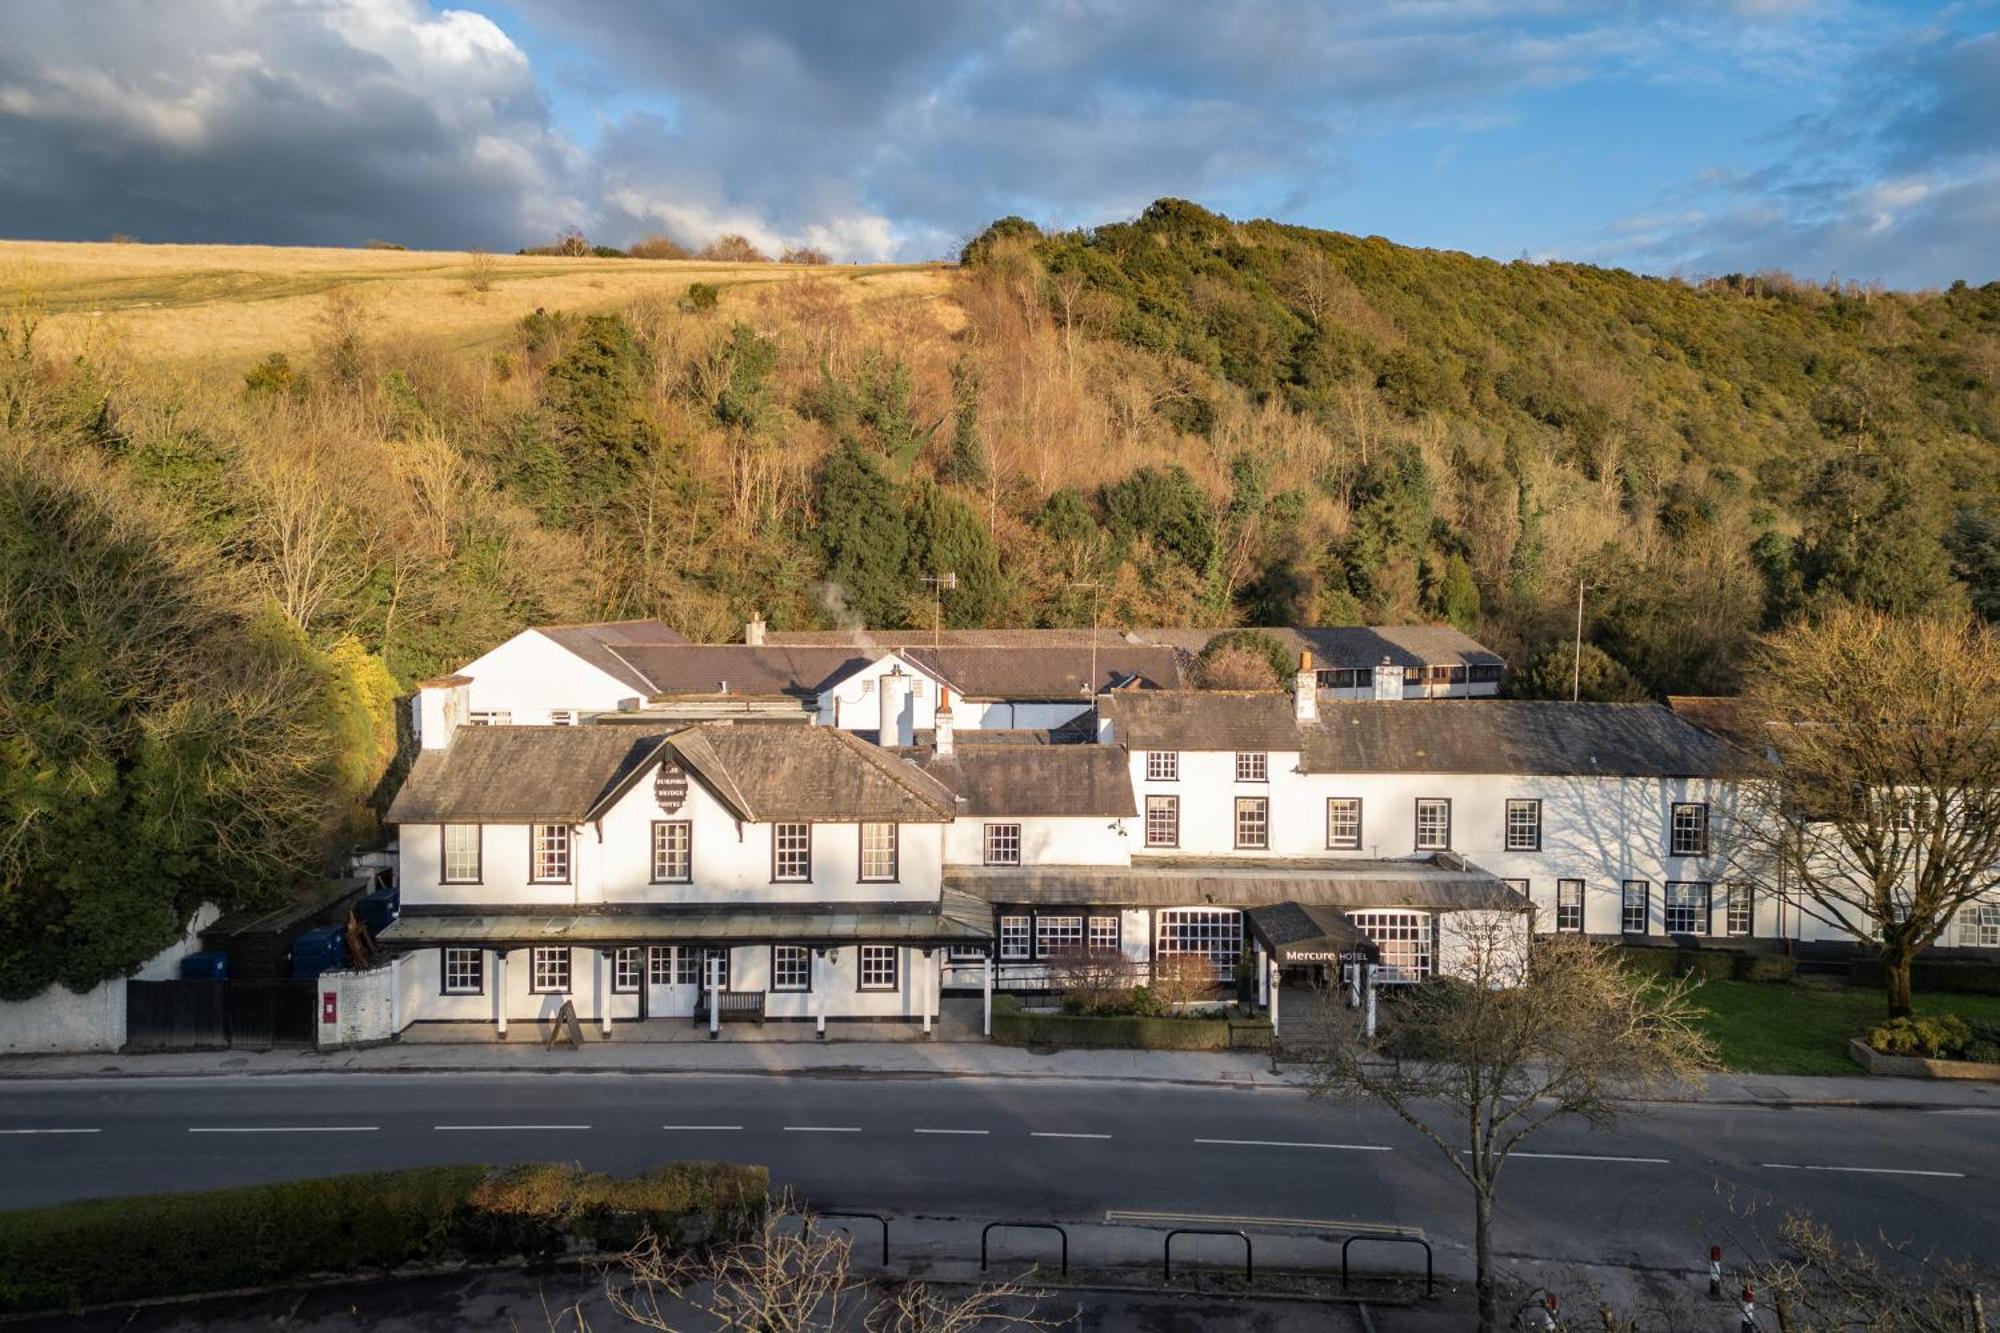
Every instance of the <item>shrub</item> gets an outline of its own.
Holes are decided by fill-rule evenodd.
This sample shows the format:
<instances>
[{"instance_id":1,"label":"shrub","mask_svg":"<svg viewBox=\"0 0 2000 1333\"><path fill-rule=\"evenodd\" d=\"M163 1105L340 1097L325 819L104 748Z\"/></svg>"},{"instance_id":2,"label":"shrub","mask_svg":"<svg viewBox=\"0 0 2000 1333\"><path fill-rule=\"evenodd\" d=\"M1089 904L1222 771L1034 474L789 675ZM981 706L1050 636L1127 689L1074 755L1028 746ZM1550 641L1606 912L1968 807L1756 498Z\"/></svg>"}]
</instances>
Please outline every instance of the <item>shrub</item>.
<instances>
[{"instance_id":1,"label":"shrub","mask_svg":"<svg viewBox=\"0 0 2000 1333\"><path fill-rule=\"evenodd\" d=\"M385 1271L412 1264L550 1257L566 1253L575 1241L602 1248L628 1247L646 1226L669 1238L692 1240L744 1234L758 1223L765 1207L769 1178L762 1168L698 1161L669 1164L625 1180L562 1165L522 1165L497 1172L479 1165L420 1168L239 1188L99 1200L0 1214L0 1311L74 1307L82 1303L145 1299L294 1281L309 1275Z\"/></svg>"},{"instance_id":2,"label":"shrub","mask_svg":"<svg viewBox=\"0 0 2000 1333\"><path fill-rule=\"evenodd\" d=\"M1952 1014L1918 1016L1906 1016L1893 1019L1872 1029L1868 1039L1870 1047L1883 1054L1940 1059L1962 1059L1973 1042L1972 1030L1965 1020Z\"/></svg>"},{"instance_id":3,"label":"shrub","mask_svg":"<svg viewBox=\"0 0 2000 1333\"><path fill-rule=\"evenodd\" d=\"M632 258L659 260L684 260L689 257L686 249L666 236L654 233L645 236L630 246L626 252Z\"/></svg>"},{"instance_id":4,"label":"shrub","mask_svg":"<svg viewBox=\"0 0 2000 1333\"><path fill-rule=\"evenodd\" d=\"M720 236L703 248L696 257L704 261L738 263L756 263L769 262L769 257L747 238L739 234L730 233Z\"/></svg>"},{"instance_id":5,"label":"shrub","mask_svg":"<svg viewBox=\"0 0 2000 1333\"><path fill-rule=\"evenodd\" d=\"M1661 977L1692 977L1702 981L1731 979L1736 974L1742 955L1721 951L1707 951L1641 946L1617 946L1616 955L1626 967ZM1741 965L1747 973L1750 964L1744 961Z\"/></svg>"},{"instance_id":6,"label":"shrub","mask_svg":"<svg viewBox=\"0 0 2000 1333\"><path fill-rule=\"evenodd\" d=\"M714 284L702 282L691 283L686 292L686 304L689 309L697 311L713 310L717 305L719 300L719 288Z\"/></svg>"},{"instance_id":7,"label":"shrub","mask_svg":"<svg viewBox=\"0 0 2000 1333\"><path fill-rule=\"evenodd\" d=\"M1913 990L1950 993L2000 994L2000 961L1930 959L1916 961L1911 968ZM1849 967L1850 985L1879 989L1884 987L1884 967L1878 959L1856 959Z\"/></svg>"},{"instance_id":8,"label":"shrub","mask_svg":"<svg viewBox=\"0 0 2000 1333\"><path fill-rule=\"evenodd\" d=\"M1269 1023L1259 1020L1157 1016L1130 1014L1110 1016L1022 1013L1016 996L996 996L993 1011L993 1040L1004 1044L1052 1046L1066 1048L1124 1048L1182 1050L1222 1050L1237 1046L1268 1046L1270 1039Z\"/></svg>"},{"instance_id":9,"label":"shrub","mask_svg":"<svg viewBox=\"0 0 2000 1333\"><path fill-rule=\"evenodd\" d=\"M1797 968L1796 960L1788 955L1768 954L1752 956L1743 972L1744 980L1768 983L1790 982L1796 980Z\"/></svg>"}]
</instances>

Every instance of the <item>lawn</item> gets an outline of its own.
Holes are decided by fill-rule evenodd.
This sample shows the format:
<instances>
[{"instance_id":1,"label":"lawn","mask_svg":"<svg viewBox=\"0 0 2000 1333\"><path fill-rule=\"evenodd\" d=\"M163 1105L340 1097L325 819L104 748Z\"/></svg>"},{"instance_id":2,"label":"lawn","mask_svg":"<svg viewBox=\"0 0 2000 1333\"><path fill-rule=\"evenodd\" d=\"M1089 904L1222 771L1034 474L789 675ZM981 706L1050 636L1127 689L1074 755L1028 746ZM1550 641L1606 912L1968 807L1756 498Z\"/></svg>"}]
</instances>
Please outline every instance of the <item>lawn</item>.
<instances>
[{"instance_id":1,"label":"lawn","mask_svg":"<svg viewBox=\"0 0 2000 1333\"><path fill-rule=\"evenodd\" d=\"M1884 992L1870 989L1835 989L1744 981L1709 981L1694 992L1693 1001L1708 1013L1707 1029L1725 1067L1738 1072L1815 1075L1857 1074L1862 1071L1846 1054L1846 1042L1887 1017ZM1919 1014L1954 1012L1972 1022L2000 1023L2000 995L1918 993L1914 1001Z\"/></svg>"}]
</instances>

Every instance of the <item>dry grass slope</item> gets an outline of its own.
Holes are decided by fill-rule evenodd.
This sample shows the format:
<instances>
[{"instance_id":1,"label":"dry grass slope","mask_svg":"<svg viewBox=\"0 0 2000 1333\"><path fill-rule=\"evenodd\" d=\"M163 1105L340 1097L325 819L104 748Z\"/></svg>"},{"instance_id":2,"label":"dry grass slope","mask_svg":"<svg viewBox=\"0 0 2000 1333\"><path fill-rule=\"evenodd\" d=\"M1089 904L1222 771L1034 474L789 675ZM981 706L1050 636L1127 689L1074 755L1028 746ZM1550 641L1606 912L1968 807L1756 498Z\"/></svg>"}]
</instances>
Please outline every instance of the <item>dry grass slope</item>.
<instances>
[{"instance_id":1,"label":"dry grass slope","mask_svg":"<svg viewBox=\"0 0 2000 1333\"><path fill-rule=\"evenodd\" d=\"M949 283L949 269L936 264L822 267L503 255L490 257L490 289L474 290L472 257L466 253L237 246L0 241L0 286L9 298L21 293L49 312L42 335L51 351L109 347L144 362L233 375L273 350L296 356L311 347L327 291L345 286L361 298L376 334L472 348L498 341L518 318L538 307L584 311L611 308L641 296L677 298L695 281L717 285L724 309L743 301L748 290L808 275L833 281L853 303L940 295Z\"/></svg>"}]
</instances>

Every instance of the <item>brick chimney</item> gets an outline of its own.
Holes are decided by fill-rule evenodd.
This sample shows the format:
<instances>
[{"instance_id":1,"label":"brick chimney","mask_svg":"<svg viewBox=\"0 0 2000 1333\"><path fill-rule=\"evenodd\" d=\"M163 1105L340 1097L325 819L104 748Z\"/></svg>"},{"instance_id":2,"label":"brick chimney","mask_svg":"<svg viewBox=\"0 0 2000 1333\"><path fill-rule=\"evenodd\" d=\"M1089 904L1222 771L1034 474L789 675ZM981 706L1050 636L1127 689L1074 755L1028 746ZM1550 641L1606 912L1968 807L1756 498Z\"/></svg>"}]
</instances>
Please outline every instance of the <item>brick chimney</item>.
<instances>
[{"instance_id":1,"label":"brick chimney","mask_svg":"<svg viewBox=\"0 0 2000 1333\"><path fill-rule=\"evenodd\" d=\"M1307 650L1300 653L1298 670L1294 679L1295 718L1301 722L1315 722L1318 718L1318 682L1311 651Z\"/></svg>"}]
</instances>

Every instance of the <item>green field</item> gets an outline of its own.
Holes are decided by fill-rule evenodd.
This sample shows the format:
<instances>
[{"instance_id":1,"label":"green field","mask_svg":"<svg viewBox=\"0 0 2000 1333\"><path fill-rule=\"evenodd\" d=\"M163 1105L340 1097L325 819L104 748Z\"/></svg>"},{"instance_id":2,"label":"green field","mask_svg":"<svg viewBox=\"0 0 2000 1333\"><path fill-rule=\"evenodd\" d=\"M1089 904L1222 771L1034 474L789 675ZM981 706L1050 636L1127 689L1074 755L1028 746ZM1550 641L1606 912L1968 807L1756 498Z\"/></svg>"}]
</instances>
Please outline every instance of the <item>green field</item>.
<instances>
[{"instance_id":1,"label":"green field","mask_svg":"<svg viewBox=\"0 0 2000 1333\"><path fill-rule=\"evenodd\" d=\"M1887 1018L1883 991L1868 989L1833 989L1742 981L1712 981L1701 985L1692 998L1708 1015L1706 1030L1716 1044L1723 1067L1735 1072L1811 1075L1857 1074L1861 1070L1846 1054L1846 1042ZM1961 994L1917 994L1914 1005L1919 1014L1954 1012L1972 1022L2000 1023L2000 996Z\"/></svg>"}]
</instances>

